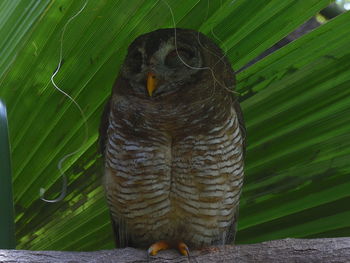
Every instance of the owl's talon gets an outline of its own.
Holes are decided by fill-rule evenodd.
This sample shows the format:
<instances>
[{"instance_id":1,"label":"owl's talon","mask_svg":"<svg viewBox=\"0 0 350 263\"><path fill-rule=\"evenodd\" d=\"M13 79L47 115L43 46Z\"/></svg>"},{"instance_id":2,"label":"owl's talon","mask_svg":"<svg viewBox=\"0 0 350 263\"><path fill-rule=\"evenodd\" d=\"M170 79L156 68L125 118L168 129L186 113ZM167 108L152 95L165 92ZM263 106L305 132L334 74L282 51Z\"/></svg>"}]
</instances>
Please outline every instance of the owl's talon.
<instances>
[{"instance_id":1,"label":"owl's talon","mask_svg":"<svg viewBox=\"0 0 350 263\"><path fill-rule=\"evenodd\" d=\"M148 250L148 255L155 256L159 251L167 249L170 247L168 243L165 241L159 241L155 243L150 246Z\"/></svg>"},{"instance_id":2,"label":"owl's talon","mask_svg":"<svg viewBox=\"0 0 350 263\"><path fill-rule=\"evenodd\" d=\"M189 249L187 245L183 242L179 242L177 245L178 251L183 255L188 257L189 255Z\"/></svg>"}]
</instances>

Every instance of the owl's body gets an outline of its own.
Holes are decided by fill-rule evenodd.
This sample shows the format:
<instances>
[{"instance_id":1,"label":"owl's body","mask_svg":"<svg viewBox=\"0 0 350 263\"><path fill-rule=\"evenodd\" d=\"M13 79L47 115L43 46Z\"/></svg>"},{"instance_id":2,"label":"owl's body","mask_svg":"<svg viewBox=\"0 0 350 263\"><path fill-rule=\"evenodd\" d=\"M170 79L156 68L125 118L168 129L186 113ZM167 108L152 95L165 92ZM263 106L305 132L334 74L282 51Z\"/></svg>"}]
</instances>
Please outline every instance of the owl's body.
<instances>
[{"instance_id":1,"label":"owl's body","mask_svg":"<svg viewBox=\"0 0 350 263\"><path fill-rule=\"evenodd\" d=\"M233 241L243 179L243 161L244 149L243 122L238 102L228 89L234 87L234 74L226 59L221 58L222 52L202 35L194 31L177 29L179 43L198 40L202 41L192 47L198 49L197 59L186 56L186 60L175 63L181 63L189 73L181 73L176 67L169 67L173 72L174 81L169 81L171 73L164 73L169 62L157 69L152 60L166 61L170 52L175 48L173 35L174 29L162 29L140 37L130 46L129 53L132 57L132 47L136 46L142 57L142 66L137 66L129 72L127 67L134 67L134 63L130 66L126 63L116 82L109 102L106 108L100 131L105 161L105 190L112 217L118 247L131 246L146 247L159 240L171 242L182 241L193 248L213 244L225 244ZM158 92L151 96L146 91L146 78L132 78L130 72L137 68L141 71L136 74L147 74L151 69L159 80ZM154 44L147 46L151 38ZM202 50L210 50L206 56ZM144 91L139 87L144 82ZM170 65L174 66L174 62L170 60ZM181 40L181 32L185 36ZM210 66L210 70L202 68ZM181 80L181 74L186 76ZM141 84L132 84L136 81Z\"/></svg>"}]
</instances>

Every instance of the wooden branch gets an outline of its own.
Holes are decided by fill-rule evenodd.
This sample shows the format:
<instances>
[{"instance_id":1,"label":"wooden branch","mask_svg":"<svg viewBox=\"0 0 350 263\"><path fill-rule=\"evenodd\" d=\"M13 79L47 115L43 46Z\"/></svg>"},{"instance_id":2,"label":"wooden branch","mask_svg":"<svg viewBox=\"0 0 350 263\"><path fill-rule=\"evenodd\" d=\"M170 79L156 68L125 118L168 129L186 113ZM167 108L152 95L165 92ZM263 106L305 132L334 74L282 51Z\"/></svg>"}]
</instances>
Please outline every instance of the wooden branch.
<instances>
[{"instance_id":1,"label":"wooden branch","mask_svg":"<svg viewBox=\"0 0 350 263\"><path fill-rule=\"evenodd\" d=\"M41 263L41 262L50 263L56 262L65 263L95 262L97 263L128 262L126 263L157 262L173 263L178 262L221 262L232 262L236 263L243 262L262 262L266 263L275 262L291 262L295 263L304 262L322 262L333 263L350 262L350 238L328 238L324 239L287 239L271 241L256 244L232 246L212 247L201 250L192 251L189 259L179 255L177 251L172 250L162 251L156 256L148 258L145 250L130 248L88 252L43 251L11 250L0 250L0 263L32 262Z\"/></svg>"}]
</instances>

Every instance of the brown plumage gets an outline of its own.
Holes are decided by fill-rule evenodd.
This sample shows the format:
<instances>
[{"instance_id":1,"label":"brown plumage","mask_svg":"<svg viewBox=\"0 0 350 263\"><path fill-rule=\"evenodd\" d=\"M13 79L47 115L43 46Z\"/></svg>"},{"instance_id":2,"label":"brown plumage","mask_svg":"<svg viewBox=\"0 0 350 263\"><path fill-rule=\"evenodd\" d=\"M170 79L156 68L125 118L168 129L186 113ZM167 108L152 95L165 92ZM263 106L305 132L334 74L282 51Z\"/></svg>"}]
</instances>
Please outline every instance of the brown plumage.
<instances>
[{"instance_id":1,"label":"brown plumage","mask_svg":"<svg viewBox=\"0 0 350 263\"><path fill-rule=\"evenodd\" d=\"M183 29L162 29L137 37L129 47L128 53L114 86L102 118L100 130L100 139L105 165L105 178L104 185L114 227L117 246L147 247L160 240L171 242L183 241L192 248L196 248L213 244L225 244L233 241L238 212L239 198L242 188L245 144L244 125L241 110L236 98L231 91L235 84L234 74L228 60L223 53L209 38L195 31ZM150 73L155 79L155 90L150 92Z\"/></svg>"}]
</instances>

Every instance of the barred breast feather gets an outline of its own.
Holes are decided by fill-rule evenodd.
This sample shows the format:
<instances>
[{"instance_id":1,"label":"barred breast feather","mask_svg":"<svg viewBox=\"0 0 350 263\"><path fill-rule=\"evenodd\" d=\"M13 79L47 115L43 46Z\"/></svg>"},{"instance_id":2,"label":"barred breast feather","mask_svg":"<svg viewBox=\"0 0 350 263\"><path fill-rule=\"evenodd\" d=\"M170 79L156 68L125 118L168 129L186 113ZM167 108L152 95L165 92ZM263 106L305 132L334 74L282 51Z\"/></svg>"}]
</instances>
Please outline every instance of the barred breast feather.
<instances>
[{"instance_id":1,"label":"barred breast feather","mask_svg":"<svg viewBox=\"0 0 350 263\"><path fill-rule=\"evenodd\" d=\"M240 127L240 116L230 98L223 102L230 107L199 106L190 110L182 109L182 112L168 113L169 109L155 108L153 112L148 108L138 112L139 116L135 123L134 115L129 115L127 102L121 102L117 99L110 107L110 111L105 150L105 186L107 199L118 236L118 246L134 245L141 247L146 247L159 240L181 240L194 248L212 244L226 244L234 239L235 225L243 179L243 133ZM183 116L178 121L171 114ZM157 118L148 117L155 114Z\"/></svg>"}]
</instances>

